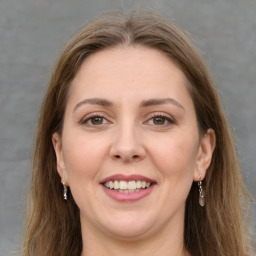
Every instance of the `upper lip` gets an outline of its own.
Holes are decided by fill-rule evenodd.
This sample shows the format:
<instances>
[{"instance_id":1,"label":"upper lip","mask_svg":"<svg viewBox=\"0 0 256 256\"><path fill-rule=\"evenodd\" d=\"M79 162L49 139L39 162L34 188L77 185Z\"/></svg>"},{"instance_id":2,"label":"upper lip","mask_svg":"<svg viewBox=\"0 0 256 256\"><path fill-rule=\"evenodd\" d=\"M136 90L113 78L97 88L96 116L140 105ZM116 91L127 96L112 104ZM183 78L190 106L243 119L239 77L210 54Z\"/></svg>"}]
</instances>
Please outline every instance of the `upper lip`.
<instances>
[{"instance_id":1,"label":"upper lip","mask_svg":"<svg viewBox=\"0 0 256 256\"><path fill-rule=\"evenodd\" d=\"M156 181L147 177L140 175L135 174L133 175L126 175L120 174L117 174L107 177L100 182L101 184L105 184L103 183L110 181L116 181L114 180L121 181L121 180L124 181L135 181L139 180L148 182L152 183L156 183Z\"/></svg>"}]
</instances>

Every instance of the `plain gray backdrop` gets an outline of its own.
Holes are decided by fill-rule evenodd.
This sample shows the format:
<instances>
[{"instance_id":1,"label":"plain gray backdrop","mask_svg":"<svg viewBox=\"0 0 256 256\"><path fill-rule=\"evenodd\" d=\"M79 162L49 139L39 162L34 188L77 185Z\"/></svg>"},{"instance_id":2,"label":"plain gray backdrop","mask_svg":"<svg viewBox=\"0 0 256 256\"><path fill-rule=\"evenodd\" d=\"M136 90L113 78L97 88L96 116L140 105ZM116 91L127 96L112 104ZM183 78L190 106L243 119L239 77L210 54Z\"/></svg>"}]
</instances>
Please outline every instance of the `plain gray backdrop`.
<instances>
[{"instance_id":1,"label":"plain gray backdrop","mask_svg":"<svg viewBox=\"0 0 256 256\"><path fill-rule=\"evenodd\" d=\"M256 169L255 165L256 151L256 26L256 0L146 0L142 1L116 0L96 0L92 1L72 0L0 0L0 162L0 256L10 255L10 251L18 250L25 209L25 199L30 176L31 162L37 117L41 102L53 65L61 50L72 34L88 20L103 11L115 9L150 8L158 11L184 28L188 31L201 51L209 66L217 82L219 91L231 126L235 134L237 149L245 181L252 194L256 196ZM255 219L255 205L252 214Z\"/></svg>"}]
</instances>

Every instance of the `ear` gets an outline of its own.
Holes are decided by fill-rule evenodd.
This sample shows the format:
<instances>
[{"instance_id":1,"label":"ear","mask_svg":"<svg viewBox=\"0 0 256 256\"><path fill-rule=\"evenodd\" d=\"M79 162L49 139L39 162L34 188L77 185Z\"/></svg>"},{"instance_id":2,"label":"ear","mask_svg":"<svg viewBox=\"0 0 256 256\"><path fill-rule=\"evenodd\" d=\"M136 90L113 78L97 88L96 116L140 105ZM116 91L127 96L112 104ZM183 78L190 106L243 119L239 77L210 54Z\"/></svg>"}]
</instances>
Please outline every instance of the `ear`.
<instances>
[{"instance_id":1,"label":"ear","mask_svg":"<svg viewBox=\"0 0 256 256\"><path fill-rule=\"evenodd\" d=\"M194 181L199 181L204 179L206 174L206 172L211 163L212 157L215 147L216 140L215 135L215 133L213 129L208 129L205 135L201 138L199 147L195 170L194 175Z\"/></svg>"},{"instance_id":2,"label":"ear","mask_svg":"<svg viewBox=\"0 0 256 256\"><path fill-rule=\"evenodd\" d=\"M55 132L52 136L52 141L56 156L57 164L57 170L62 180L68 185L67 182L67 174L66 169L63 152L62 149L62 140L60 135L58 134L60 133Z\"/></svg>"}]
</instances>

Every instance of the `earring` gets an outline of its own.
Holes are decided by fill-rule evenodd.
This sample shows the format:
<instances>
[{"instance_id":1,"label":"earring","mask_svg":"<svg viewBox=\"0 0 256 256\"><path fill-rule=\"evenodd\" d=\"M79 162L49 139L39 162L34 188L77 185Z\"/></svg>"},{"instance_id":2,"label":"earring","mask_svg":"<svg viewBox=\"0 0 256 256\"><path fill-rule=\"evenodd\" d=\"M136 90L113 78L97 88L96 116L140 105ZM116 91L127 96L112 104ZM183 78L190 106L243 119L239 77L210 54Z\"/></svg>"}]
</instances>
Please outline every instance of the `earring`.
<instances>
[{"instance_id":1,"label":"earring","mask_svg":"<svg viewBox=\"0 0 256 256\"><path fill-rule=\"evenodd\" d=\"M67 186L66 188L64 180L62 180L63 188L63 192L64 200L67 200Z\"/></svg>"},{"instance_id":2,"label":"earring","mask_svg":"<svg viewBox=\"0 0 256 256\"><path fill-rule=\"evenodd\" d=\"M204 207L205 205L205 198L204 200L205 195L203 189L201 177L201 174L200 176L200 181L198 182L199 190L199 203L201 207Z\"/></svg>"}]
</instances>

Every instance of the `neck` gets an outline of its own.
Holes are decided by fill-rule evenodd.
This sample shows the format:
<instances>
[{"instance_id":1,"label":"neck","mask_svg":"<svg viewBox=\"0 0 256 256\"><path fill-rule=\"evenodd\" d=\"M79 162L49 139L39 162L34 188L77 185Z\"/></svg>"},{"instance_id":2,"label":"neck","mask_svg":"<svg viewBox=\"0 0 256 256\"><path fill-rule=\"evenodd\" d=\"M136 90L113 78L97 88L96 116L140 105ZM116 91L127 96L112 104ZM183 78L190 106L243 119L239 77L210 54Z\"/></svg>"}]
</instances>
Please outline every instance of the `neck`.
<instances>
[{"instance_id":1,"label":"neck","mask_svg":"<svg viewBox=\"0 0 256 256\"><path fill-rule=\"evenodd\" d=\"M84 246L81 256L96 256L94 255L103 256L135 256L133 255L140 256L153 256L157 255L166 256L189 256L188 252L185 249L182 245L176 246L178 245L171 244L175 247L170 248L170 244L163 244L159 247L154 246L154 244L146 242L138 242L116 241L115 243L103 244L98 243L97 247L88 244Z\"/></svg>"},{"instance_id":2,"label":"neck","mask_svg":"<svg viewBox=\"0 0 256 256\"><path fill-rule=\"evenodd\" d=\"M83 251L81 256L120 256L118 255L127 256L153 256L157 255L166 256L189 256L189 254L186 250L184 244L184 222L177 222L170 226L170 223L157 232L157 236L155 235L139 238L122 239L122 238L104 234L104 232L88 232L93 229L88 228L89 222L84 225L82 221Z\"/></svg>"}]
</instances>

